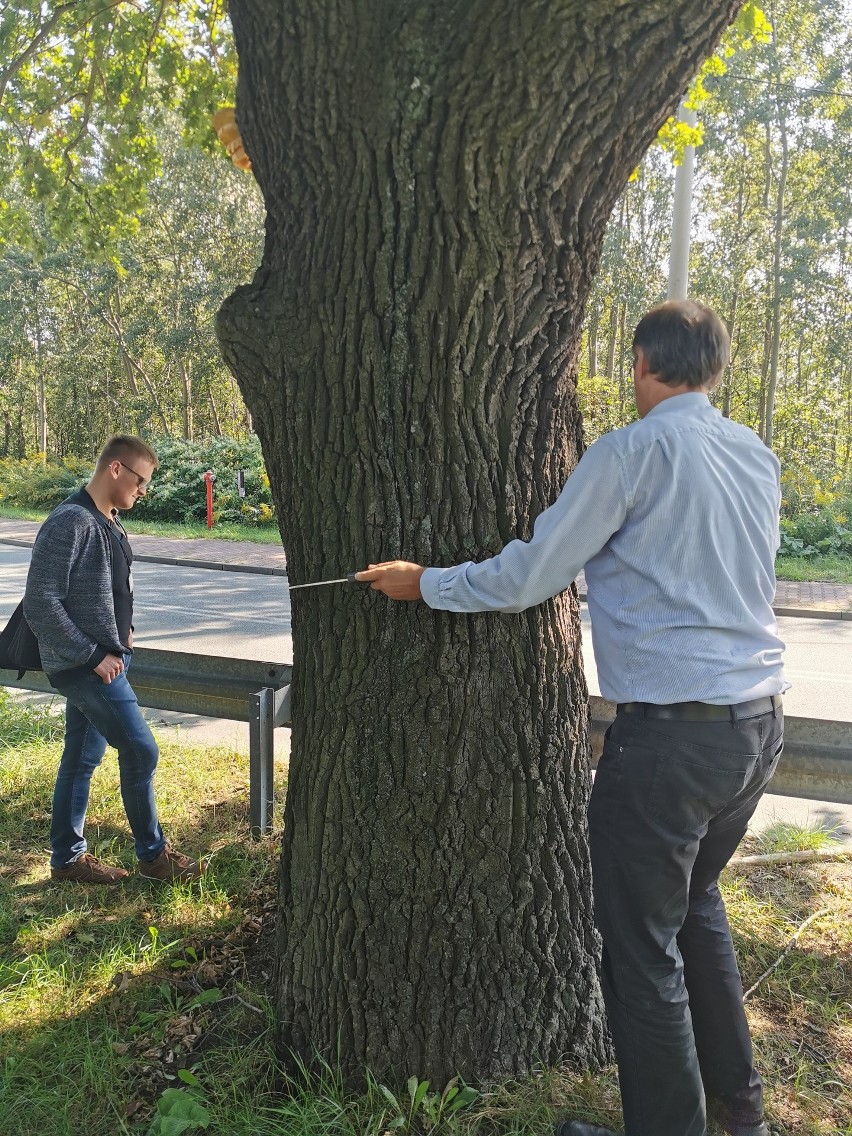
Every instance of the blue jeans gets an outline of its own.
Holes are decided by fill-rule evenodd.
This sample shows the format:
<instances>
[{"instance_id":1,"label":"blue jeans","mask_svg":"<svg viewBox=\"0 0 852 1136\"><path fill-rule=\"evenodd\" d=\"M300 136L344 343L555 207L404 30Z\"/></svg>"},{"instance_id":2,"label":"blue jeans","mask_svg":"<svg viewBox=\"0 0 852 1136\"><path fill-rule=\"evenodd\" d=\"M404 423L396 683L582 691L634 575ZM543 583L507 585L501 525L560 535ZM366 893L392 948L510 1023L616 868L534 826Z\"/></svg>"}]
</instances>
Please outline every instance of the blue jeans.
<instances>
[{"instance_id":1,"label":"blue jeans","mask_svg":"<svg viewBox=\"0 0 852 1136\"><path fill-rule=\"evenodd\" d=\"M108 684L92 672L53 684L66 699L66 722L64 747L53 795L51 834L51 867L62 868L86 853L87 845L83 833L92 774L102 760L107 744L117 749L122 800L135 842L136 855L141 860L155 860L167 843L159 824L153 788L153 779L158 760L158 748L126 676L131 656L124 655L125 672Z\"/></svg>"},{"instance_id":2,"label":"blue jeans","mask_svg":"<svg viewBox=\"0 0 852 1136\"><path fill-rule=\"evenodd\" d=\"M718 878L736 848L778 762L782 747L783 719L781 708L755 717L708 722L673 721L620 713L608 732L588 809L596 919L603 938L602 987L616 1053L627 1136L706 1136L705 1094L721 1102L730 1118L748 1126L762 1118L762 1082L753 1065L752 1047L742 1001L743 991Z\"/></svg>"}]
</instances>

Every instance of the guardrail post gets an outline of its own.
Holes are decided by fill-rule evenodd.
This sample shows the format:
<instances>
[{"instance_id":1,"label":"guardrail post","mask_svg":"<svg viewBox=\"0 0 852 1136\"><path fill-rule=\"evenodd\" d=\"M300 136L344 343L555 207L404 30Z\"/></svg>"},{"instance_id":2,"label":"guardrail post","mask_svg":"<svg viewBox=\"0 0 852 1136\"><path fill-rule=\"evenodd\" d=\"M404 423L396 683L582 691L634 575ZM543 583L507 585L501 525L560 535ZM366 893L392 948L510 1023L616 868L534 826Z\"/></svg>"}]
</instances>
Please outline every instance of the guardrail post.
<instances>
[{"instance_id":1,"label":"guardrail post","mask_svg":"<svg viewBox=\"0 0 852 1136\"><path fill-rule=\"evenodd\" d=\"M250 784L249 788L251 833L255 837L265 836L270 830L272 820L273 786L275 691L271 688L266 687L250 696L249 734L250 748Z\"/></svg>"}]
</instances>

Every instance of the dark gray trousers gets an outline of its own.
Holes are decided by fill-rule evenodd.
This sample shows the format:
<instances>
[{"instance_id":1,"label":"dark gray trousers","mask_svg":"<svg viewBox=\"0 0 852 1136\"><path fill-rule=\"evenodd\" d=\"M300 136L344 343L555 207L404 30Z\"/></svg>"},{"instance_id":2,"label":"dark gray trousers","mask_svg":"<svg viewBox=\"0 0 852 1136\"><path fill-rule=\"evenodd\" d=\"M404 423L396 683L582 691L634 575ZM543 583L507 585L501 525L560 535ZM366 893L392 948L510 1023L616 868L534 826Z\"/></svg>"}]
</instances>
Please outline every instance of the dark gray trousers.
<instances>
[{"instance_id":1,"label":"dark gray trousers","mask_svg":"<svg viewBox=\"0 0 852 1136\"><path fill-rule=\"evenodd\" d=\"M780 707L768 714L738 719L734 708L726 721L664 720L620 712L609 730L588 809L596 918L603 939L602 986L616 1053L627 1136L706 1136L706 1095L718 1099L733 1120L748 1125L762 1118L762 1083L753 1065L752 1047L742 1002L742 986L717 878L739 843L781 755L784 717Z\"/></svg>"}]
</instances>

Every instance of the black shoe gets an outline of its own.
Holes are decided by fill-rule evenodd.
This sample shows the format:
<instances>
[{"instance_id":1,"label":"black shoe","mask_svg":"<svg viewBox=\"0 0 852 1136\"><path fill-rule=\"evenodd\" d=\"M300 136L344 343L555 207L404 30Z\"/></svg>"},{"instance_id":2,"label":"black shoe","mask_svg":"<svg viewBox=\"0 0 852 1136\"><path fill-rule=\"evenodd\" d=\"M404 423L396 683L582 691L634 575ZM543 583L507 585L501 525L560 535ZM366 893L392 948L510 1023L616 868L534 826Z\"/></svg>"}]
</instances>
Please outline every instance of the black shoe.
<instances>
[{"instance_id":1,"label":"black shoe","mask_svg":"<svg viewBox=\"0 0 852 1136\"><path fill-rule=\"evenodd\" d=\"M727 1133L731 1136L770 1136L770 1129L764 1120L756 1125L745 1125L732 1121L728 1121L724 1126Z\"/></svg>"},{"instance_id":2,"label":"black shoe","mask_svg":"<svg viewBox=\"0 0 852 1136\"><path fill-rule=\"evenodd\" d=\"M555 1136L622 1136L622 1134L617 1134L611 1129L584 1122L576 1121L564 1121L556 1126Z\"/></svg>"}]
</instances>

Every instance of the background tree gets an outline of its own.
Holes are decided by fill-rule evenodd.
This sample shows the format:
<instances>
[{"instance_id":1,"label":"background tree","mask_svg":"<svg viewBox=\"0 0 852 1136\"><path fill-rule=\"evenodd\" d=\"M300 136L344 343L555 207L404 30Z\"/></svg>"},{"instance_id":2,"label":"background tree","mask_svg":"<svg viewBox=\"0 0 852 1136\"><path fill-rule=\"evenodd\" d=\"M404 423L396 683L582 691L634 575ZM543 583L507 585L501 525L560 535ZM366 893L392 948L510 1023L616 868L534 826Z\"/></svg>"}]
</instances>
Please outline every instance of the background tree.
<instances>
[{"instance_id":1,"label":"background tree","mask_svg":"<svg viewBox=\"0 0 852 1136\"><path fill-rule=\"evenodd\" d=\"M225 163L181 142L175 116L162 123L157 133L160 171L147 186L145 204L134 220L134 231L113 241L109 257L93 258L83 242L52 234L42 205L29 203L20 192L11 200L18 216L26 216L30 239L24 246L8 244L0 252L0 292L10 314L0 333L0 405L8 405L11 454L49 451L50 456L93 456L113 428L171 438L246 432L248 415L236 385L221 358L213 328L215 313L225 294L250 273L259 258L263 212L252 180L233 176ZM49 424L45 446L39 425L45 405Z\"/></svg>"},{"instance_id":2,"label":"background tree","mask_svg":"<svg viewBox=\"0 0 852 1136\"><path fill-rule=\"evenodd\" d=\"M727 70L705 80L710 98L702 105L703 143L698 152L691 262L691 293L713 304L728 321L733 341L733 361L718 399L722 411L758 431L772 446L784 466L786 510L795 511L824 504L835 490L849 494L849 375L850 293L847 246L851 205L847 158L852 146L852 76L848 8L834 0L779 0L766 9L772 18L772 34L726 57ZM665 190L655 202L646 173L670 184L673 172L656 146L642 163L643 176L630 183L623 194L631 208L614 211L591 306L629 303L636 276L647 284L649 301L664 299L666 252L643 248L636 219L651 204L664 230L669 229L671 209ZM607 380L603 365L590 372L591 345L580 359L580 396L590 438L628 418L621 408L616 380ZM597 360L603 357L599 322Z\"/></svg>"}]
</instances>

